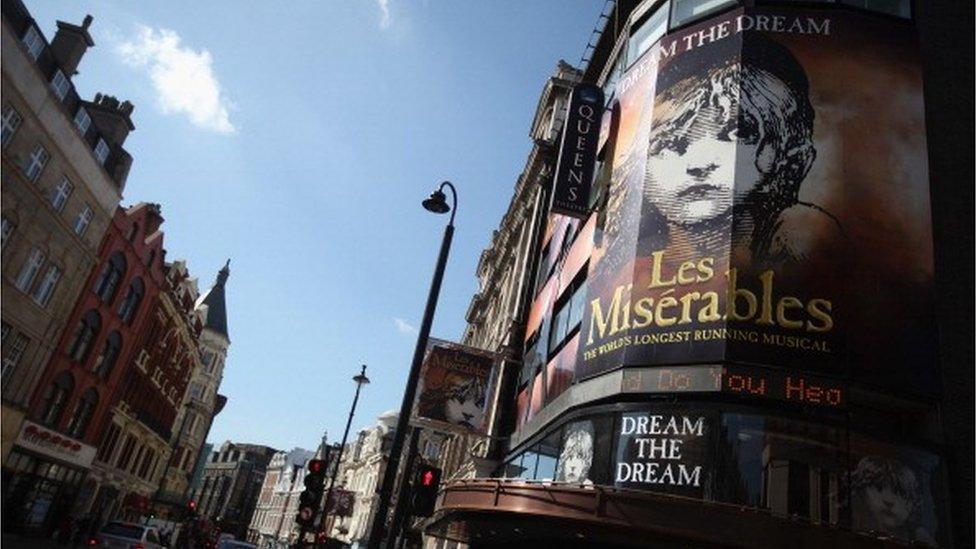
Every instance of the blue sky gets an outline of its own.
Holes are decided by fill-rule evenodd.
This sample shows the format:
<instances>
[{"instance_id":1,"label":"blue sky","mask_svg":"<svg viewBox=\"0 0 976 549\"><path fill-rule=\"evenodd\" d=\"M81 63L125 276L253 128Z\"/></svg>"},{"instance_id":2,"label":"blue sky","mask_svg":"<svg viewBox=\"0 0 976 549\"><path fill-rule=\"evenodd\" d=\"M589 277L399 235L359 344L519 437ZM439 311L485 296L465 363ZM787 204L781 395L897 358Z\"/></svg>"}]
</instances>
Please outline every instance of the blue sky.
<instances>
[{"instance_id":1,"label":"blue sky","mask_svg":"<svg viewBox=\"0 0 976 549\"><path fill-rule=\"evenodd\" d=\"M52 39L57 19L79 24L87 12L95 17L91 30L96 44L82 61L74 83L84 98L101 91L135 103L135 128L125 145L135 158L122 203L148 201L162 203L167 259L185 258L204 292L227 257L232 259L227 301L231 346L221 392L230 400L213 425L209 440L263 443L277 448L314 447L326 428L332 441L341 437L360 364L366 363L372 383L363 390L352 431L370 425L381 411L398 408L445 219L423 211L419 204L440 180L451 179L460 191L457 228L432 335L455 340L463 333L465 310L476 288L475 265L505 209L530 147L528 131L540 91L560 58L576 65L604 2L600 0L501 1L391 0L260 2L65 2L25 0L46 36Z\"/></svg>"}]
</instances>

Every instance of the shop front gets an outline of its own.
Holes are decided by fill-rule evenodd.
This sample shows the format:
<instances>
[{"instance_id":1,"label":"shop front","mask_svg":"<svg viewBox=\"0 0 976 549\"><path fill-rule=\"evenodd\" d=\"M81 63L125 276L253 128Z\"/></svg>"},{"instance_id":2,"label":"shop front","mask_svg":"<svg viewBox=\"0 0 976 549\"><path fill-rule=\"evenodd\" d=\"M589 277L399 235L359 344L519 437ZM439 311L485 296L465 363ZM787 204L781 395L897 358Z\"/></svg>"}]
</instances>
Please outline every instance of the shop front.
<instances>
[{"instance_id":1,"label":"shop front","mask_svg":"<svg viewBox=\"0 0 976 549\"><path fill-rule=\"evenodd\" d=\"M10 453L3 464L3 529L7 532L17 532L50 537L62 530L70 531L70 519L79 513L76 504L96 450L91 446L30 421L25 421Z\"/></svg>"}]
</instances>

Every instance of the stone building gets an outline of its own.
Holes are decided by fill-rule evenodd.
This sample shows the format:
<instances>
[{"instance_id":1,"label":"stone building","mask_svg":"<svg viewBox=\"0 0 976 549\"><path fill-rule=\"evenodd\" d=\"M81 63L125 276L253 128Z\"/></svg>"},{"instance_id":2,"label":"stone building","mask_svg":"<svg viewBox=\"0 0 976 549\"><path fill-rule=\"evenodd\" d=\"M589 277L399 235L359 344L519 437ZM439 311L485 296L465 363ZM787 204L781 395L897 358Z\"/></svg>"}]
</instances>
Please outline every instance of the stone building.
<instances>
[{"instance_id":1,"label":"stone building","mask_svg":"<svg viewBox=\"0 0 976 549\"><path fill-rule=\"evenodd\" d=\"M200 515L208 517L219 525L223 532L234 534L238 539L246 539L248 530L261 490L265 473L272 457L278 452L272 448L260 445L225 442L212 454L204 469L202 485L192 496L198 502L197 511Z\"/></svg>"},{"instance_id":2,"label":"stone building","mask_svg":"<svg viewBox=\"0 0 976 549\"><path fill-rule=\"evenodd\" d=\"M273 549L286 548L296 542L298 530L295 521L298 506L299 496L304 489L304 478L307 462L315 457L317 453L299 448L286 452L278 452L273 456L268 465L248 531L248 541L262 548Z\"/></svg>"},{"instance_id":3,"label":"stone building","mask_svg":"<svg viewBox=\"0 0 976 549\"><path fill-rule=\"evenodd\" d=\"M355 441L347 444L340 462L335 489L353 492L354 503L351 515L347 517L328 517L327 529L329 536L342 542L364 546L367 541L377 501L376 491L384 473L397 420L397 413L391 410L380 415L375 425L359 432Z\"/></svg>"},{"instance_id":4,"label":"stone building","mask_svg":"<svg viewBox=\"0 0 976 549\"><path fill-rule=\"evenodd\" d=\"M512 320L521 324L507 337L506 354L517 365L501 374L490 445L452 440L442 460L451 477L442 487L434 515L423 524L431 546L704 547L972 547L972 292L957 281L972 279L972 185L972 147L961 144L971 136L971 55L953 55L971 35L971 10L946 2L759 2L747 0L620 0L606 3L574 87L582 101L605 101L593 164L589 201L570 215L551 211L545 197L532 245L510 257L528 259ZM464 342L490 348L504 341L490 303L478 291ZM828 324L798 321L805 305L798 296L832 304Z\"/></svg>"},{"instance_id":5,"label":"stone building","mask_svg":"<svg viewBox=\"0 0 976 549\"><path fill-rule=\"evenodd\" d=\"M132 160L123 147L132 125L133 104L97 93L92 101L82 99L71 81L84 54L94 43L88 31L93 19L88 15L80 26L60 21L54 39L49 43L21 1L3 2L2 13L2 138L2 278L2 447L0 457L6 458L15 439L22 435L23 422L29 401L60 337L88 274L99 267L97 250L118 206Z\"/></svg>"}]
</instances>

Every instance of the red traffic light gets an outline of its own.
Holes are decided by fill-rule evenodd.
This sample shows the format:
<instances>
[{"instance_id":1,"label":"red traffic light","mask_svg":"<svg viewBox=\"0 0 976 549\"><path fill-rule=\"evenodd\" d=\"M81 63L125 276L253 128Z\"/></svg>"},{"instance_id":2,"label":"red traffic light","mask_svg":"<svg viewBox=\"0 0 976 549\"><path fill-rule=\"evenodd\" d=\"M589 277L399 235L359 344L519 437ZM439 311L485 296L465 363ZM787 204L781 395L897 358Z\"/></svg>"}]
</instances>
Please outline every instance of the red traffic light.
<instances>
[{"instance_id":1,"label":"red traffic light","mask_svg":"<svg viewBox=\"0 0 976 549\"><path fill-rule=\"evenodd\" d=\"M422 478L422 486L430 486L434 483L434 479L435 475L432 471L428 470L423 473Z\"/></svg>"},{"instance_id":2,"label":"red traffic light","mask_svg":"<svg viewBox=\"0 0 976 549\"><path fill-rule=\"evenodd\" d=\"M196 509L197 505L196 501L194 500L190 500L188 503L188 509L192 510L191 511Z\"/></svg>"},{"instance_id":3,"label":"red traffic light","mask_svg":"<svg viewBox=\"0 0 976 549\"><path fill-rule=\"evenodd\" d=\"M318 473L324 471L325 467L325 463L324 460L313 459L308 462L308 471L312 473Z\"/></svg>"}]
</instances>

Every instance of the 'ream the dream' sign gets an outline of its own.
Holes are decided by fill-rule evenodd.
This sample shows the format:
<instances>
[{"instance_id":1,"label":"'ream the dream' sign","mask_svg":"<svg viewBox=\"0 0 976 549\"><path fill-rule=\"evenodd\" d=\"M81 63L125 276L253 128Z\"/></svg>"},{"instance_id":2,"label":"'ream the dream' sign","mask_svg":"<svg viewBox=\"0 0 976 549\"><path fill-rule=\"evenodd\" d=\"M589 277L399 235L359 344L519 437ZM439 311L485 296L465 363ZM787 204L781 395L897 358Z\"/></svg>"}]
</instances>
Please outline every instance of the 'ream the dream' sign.
<instances>
[{"instance_id":1,"label":"'ream the dream' sign","mask_svg":"<svg viewBox=\"0 0 976 549\"><path fill-rule=\"evenodd\" d=\"M619 487L650 489L655 491L700 497L707 473L704 469L707 462L707 454L710 419L705 414L689 413L661 414L644 412L623 414L621 418L616 463L614 468L615 484Z\"/></svg>"}]
</instances>

